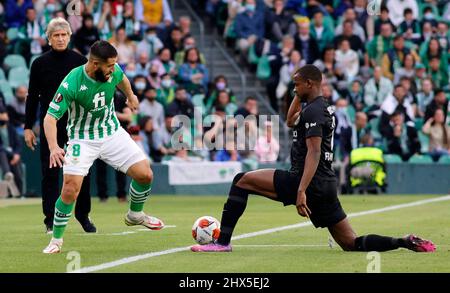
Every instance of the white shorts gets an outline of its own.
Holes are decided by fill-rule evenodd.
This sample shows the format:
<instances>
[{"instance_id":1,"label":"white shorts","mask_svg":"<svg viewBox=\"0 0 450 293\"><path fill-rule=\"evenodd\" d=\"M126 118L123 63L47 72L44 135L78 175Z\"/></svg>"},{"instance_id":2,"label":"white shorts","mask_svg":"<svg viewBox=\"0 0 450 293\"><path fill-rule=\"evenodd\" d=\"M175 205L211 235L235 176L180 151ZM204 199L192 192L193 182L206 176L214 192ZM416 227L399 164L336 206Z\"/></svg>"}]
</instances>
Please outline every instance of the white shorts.
<instances>
[{"instance_id":1,"label":"white shorts","mask_svg":"<svg viewBox=\"0 0 450 293\"><path fill-rule=\"evenodd\" d=\"M142 150L132 139L128 133L121 127L111 136L100 140L80 140L76 139L68 141L67 145L63 170L63 174L86 176L95 159L100 159L114 168L126 174L128 168L134 164L143 160L147 160L146 156Z\"/></svg>"}]
</instances>

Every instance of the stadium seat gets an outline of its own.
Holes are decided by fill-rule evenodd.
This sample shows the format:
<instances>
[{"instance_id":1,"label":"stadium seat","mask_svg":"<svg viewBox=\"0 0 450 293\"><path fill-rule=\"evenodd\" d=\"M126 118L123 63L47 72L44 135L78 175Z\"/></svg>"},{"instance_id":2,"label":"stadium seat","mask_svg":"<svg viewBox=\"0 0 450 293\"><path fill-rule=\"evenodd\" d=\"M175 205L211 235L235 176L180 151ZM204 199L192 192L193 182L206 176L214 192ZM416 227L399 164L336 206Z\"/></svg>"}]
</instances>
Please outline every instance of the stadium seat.
<instances>
[{"instance_id":1,"label":"stadium seat","mask_svg":"<svg viewBox=\"0 0 450 293\"><path fill-rule=\"evenodd\" d=\"M259 61L259 57L256 55L255 48L254 44L252 44L249 49L248 52L248 62L251 64L258 64Z\"/></svg>"},{"instance_id":2,"label":"stadium seat","mask_svg":"<svg viewBox=\"0 0 450 293\"><path fill-rule=\"evenodd\" d=\"M401 157L399 155L393 154L385 154L384 156L383 154L384 161L387 163L401 163L402 161Z\"/></svg>"},{"instance_id":3,"label":"stadium seat","mask_svg":"<svg viewBox=\"0 0 450 293\"><path fill-rule=\"evenodd\" d=\"M422 127L424 123L424 119L421 117L419 117L414 120L416 130L421 131Z\"/></svg>"},{"instance_id":4,"label":"stadium seat","mask_svg":"<svg viewBox=\"0 0 450 293\"><path fill-rule=\"evenodd\" d=\"M237 111L238 107L237 105L233 103L229 103L226 107L225 110L227 115L232 115Z\"/></svg>"},{"instance_id":5,"label":"stadium seat","mask_svg":"<svg viewBox=\"0 0 450 293\"><path fill-rule=\"evenodd\" d=\"M20 55L16 54L12 54L5 57L4 63L8 68L12 68L19 67L27 68L26 62L24 58Z\"/></svg>"},{"instance_id":6,"label":"stadium seat","mask_svg":"<svg viewBox=\"0 0 450 293\"><path fill-rule=\"evenodd\" d=\"M30 70L31 68L31 64L32 66L33 61L39 57L39 55L33 55L30 60L29 65Z\"/></svg>"},{"instance_id":7,"label":"stadium seat","mask_svg":"<svg viewBox=\"0 0 450 293\"><path fill-rule=\"evenodd\" d=\"M356 116L356 112L355 108L351 105L348 105L346 109L347 109L347 113L352 123L356 122L355 121Z\"/></svg>"},{"instance_id":8,"label":"stadium seat","mask_svg":"<svg viewBox=\"0 0 450 293\"><path fill-rule=\"evenodd\" d=\"M418 131L418 136L421 146L421 152L424 153L428 152L429 150L429 137L422 132L423 131Z\"/></svg>"},{"instance_id":9,"label":"stadium seat","mask_svg":"<svg viewBox=\"0 0 450 293\"><path fill-rule=\"evenodd\" d=\"M193 96L192 96L191 100L195 108L196 107L200 107L202 110L202 115L205 114L206 110L206 109L203 102L204 98L204 95L202 94L197 94Z\"/></svg>"},{"instance_id":10,"label":"stadium seat","mask_svg":"<svg viewBox=\"0 0 450 293\"><path fill-rule=\"evenodd\" d=\"M18 38L19 32L18 28L12 27L7 30L7 37L10 42L13 41Z\"/></svg>"},{"instance_id":11,"label":"stadium seat","mask_svg":"<svg viewBox=\"0 0 450 293\"><path fill-rule=\"evenodd\" d=\"M27 68L19 67L15 67L17 68L12 68L9 73L8 80L11 87L16 88L19 86L24 85L28 86L29 78L29 72Z\"/></svg>"},{"instance_id":12,"label":"stadium seat","mask_svg":"<svg viewBox=\"0 0 450 293\"><path fill-rule=\"evenodd\" d=\"M0 80L0 90L2 93L5 99L5 103L7 104L11 102L14 98L14 95L11 87L8 81L4 80Z\"/></svg>"},{"instance_id":13,"label":"stadium seat","mask_svg":"<svg viewBox=\"0 0 450 293\"><path fill-rule=\"evenodd\" d=\"M264 80L268 79L271 75L271 70L269 58L267 55L264 55L259 58L257 66L257 72L256 74L258 79L263 80Z\"/></svg>"},{"instance_id":14,"label":"stadium seat","mask_svg":"<svg viewBox=\"0 0 450 293\"><path fill-rule=\"evenodd\" d=\"M438 163L443 164L450 164L450 155L444 155L440 157L438 161Z\"/></svg>"},{"instance_id":15,"label":"stadium seat","mask_svg":"<svg viewBox=\"0 0 450 293\"><path fill-rule=\"evenodd\" d=\"M380 119L377 117L370 119L369 123L371 127L371 131L373 136L375 140L380 139L382 139L382 136L379 131L379 123Z\"/></svg>"},{"instance_id":16,"label":"stadium seat","mask_svg":"<svg viewBox=\"0 0 450 293\"><path fill-rule=\"evenodd\" d=\"M3 69L0 67L0 80L6 80L6 77Z\"/></svg>"},{"instance_id":17,"label":"stadium seat","mask_svg":"<svg viewBox=\"0 0 450 293\"><path fill-rule=\"evenodd\" d=\"M424 164L433 163L433 161L431 157L427 155L421 155L415 154L407 161L410 163L415 163Z\"/></svg>"}]
</instances>

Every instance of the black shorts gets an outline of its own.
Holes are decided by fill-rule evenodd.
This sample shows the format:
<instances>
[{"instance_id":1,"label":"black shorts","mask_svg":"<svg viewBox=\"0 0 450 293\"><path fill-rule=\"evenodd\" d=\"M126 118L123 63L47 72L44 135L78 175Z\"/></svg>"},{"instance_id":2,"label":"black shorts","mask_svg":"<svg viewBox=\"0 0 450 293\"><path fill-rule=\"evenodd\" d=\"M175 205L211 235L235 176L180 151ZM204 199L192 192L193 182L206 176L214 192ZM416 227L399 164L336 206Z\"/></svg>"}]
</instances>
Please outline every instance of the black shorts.
<instances>
[{"instance_id":1,"label":"black shorts","mask_svg":"<svg viewBox=\"0 0 450 293\"><path fill-rule=\"evenodd\" d=\"M313 224L316 228L321 227L331 227L347 217L342 207L337 196L336 179L332 178L322 179L314 177L306 190L307 204L311 212L310 219ZM298 188L300 183L301 177L300 175L284 170L280 170L276 169L274 175L274 185L277 196L277 200L281 202L285 205L295 205L296 203Z\"/></svg>"}]
</instances>

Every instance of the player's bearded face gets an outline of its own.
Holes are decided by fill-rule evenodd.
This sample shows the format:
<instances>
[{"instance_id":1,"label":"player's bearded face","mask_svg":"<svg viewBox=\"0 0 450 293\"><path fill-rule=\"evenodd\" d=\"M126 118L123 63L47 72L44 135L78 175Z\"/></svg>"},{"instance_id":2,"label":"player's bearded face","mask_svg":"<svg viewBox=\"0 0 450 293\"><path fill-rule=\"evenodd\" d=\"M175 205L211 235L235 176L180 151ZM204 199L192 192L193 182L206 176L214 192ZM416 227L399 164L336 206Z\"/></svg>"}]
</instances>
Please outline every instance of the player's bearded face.
<instances>
[{"instance_id":1,"label":"player's bearded face","mask_svg":"<svg viewBox=\"0 0 450 293\"><path fill-rule=\"evenodd\" d=\"M98 68L95 72L95 79L98 81L102 82L106 82L108 80L109 76L107 78L107 76L103 71L101 68Z\"/></svg>"}]
</instances>

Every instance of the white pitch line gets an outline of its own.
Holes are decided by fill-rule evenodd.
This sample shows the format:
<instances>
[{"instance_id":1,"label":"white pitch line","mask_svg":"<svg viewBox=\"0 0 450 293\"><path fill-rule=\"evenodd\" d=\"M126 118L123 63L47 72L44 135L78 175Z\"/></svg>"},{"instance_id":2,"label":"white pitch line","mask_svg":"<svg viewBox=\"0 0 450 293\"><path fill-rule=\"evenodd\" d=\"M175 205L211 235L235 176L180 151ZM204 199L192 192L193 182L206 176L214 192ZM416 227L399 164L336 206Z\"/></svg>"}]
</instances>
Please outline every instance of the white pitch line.
<instances>
[{"instance_id":1,"label":"white pitch line","mask_svg":"<svg viewBox=\"0 0 450 293\"><path fill-rule=\"evenodd\" d=\"M143 228L141 229L137 229L133 231L128 231L109 233L80 233L75 235L90 236L121 236L125 235L134 234L142 231L145 232L152 232L153 230L147 228ZM165 225L163 229L171 228L175 228L177 226L175 225Z\"/></svg>"},{"instance_id":2,"label":"white pitch line","mask_svg":"<svg viewBox=\"0 0 450 293\"><path fill-rule=\"evenodd\" d=\"M252 248L262 248L281 247L329 247L329 245L313 244L277 244L268 244L266 245L233 245L233 247L238 247L247 248L245 247Z\"/></svg>"},{"instance_id":3,"label":"white pitch line","mask_svg":"<svg viewBox=\"0 0 450 293\"><path fill-rule=\"evenodd\" d=\"M185 251L189 250L191 246L187 246L183 247L175 248L157 252L153 252L135 256L123 258L118 260L84 268L70 272L73 273L86 273L98 271L122 265L154 257ZM450 200L450 195L402 204L394 205L382 208L358 212L347 215L350 218L396 210L416 206L437 202ZM309 226L313 224L309 221L291 225L290 225L243 234L232 238L232 240L236 240L269 234L276 232Z\"/></svg>"}]
</instances>

